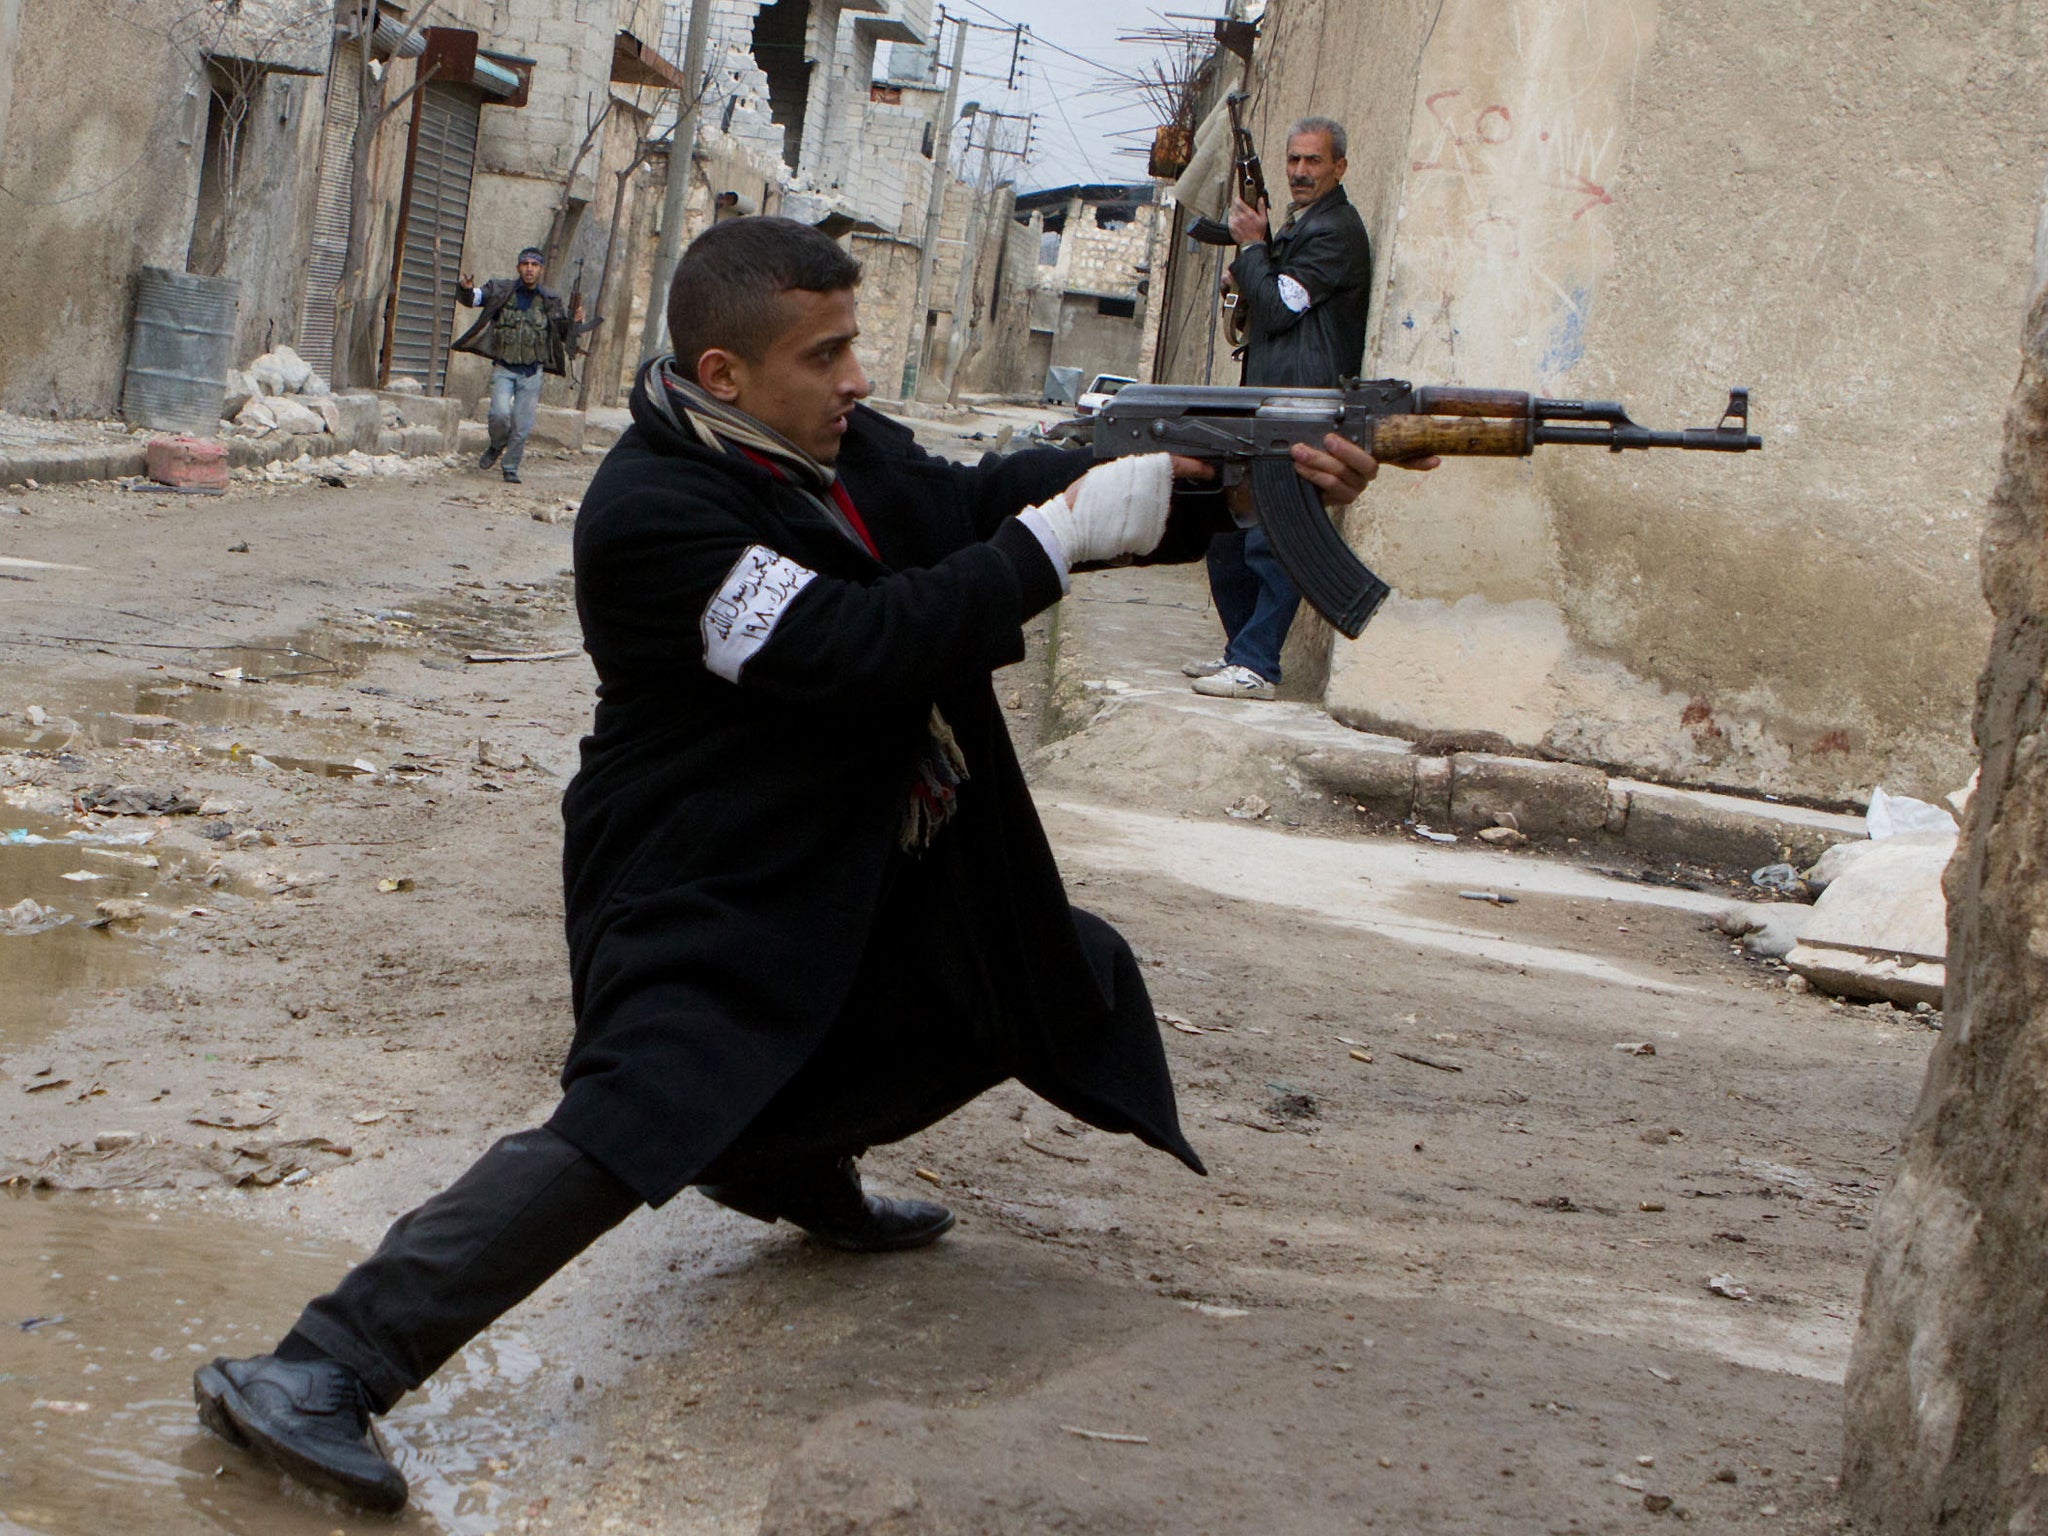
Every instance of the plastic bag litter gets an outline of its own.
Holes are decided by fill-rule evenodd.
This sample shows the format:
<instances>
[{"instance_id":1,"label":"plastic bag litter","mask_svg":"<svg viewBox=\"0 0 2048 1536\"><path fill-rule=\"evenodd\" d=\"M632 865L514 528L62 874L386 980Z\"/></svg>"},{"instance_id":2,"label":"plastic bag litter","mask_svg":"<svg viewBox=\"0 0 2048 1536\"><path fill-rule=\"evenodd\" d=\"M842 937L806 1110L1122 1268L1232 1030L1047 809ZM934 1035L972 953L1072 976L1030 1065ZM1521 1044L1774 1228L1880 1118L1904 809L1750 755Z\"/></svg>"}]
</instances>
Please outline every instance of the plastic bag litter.
<instances>
[{"instance_id":1,"label":"plastic bag litter","mask_svg":"<svg viewBox=\"0 0 2048 1536\"><path fill-rule=\"evenodd\" d=\"M1954 833L1959 829L1954 817L1941 807L1905 796L1893 796L1879 787L1873 789L1866 817L1867 833L1874 841L1900 834L1927 831Z\"/></svg>"}]
</instances>

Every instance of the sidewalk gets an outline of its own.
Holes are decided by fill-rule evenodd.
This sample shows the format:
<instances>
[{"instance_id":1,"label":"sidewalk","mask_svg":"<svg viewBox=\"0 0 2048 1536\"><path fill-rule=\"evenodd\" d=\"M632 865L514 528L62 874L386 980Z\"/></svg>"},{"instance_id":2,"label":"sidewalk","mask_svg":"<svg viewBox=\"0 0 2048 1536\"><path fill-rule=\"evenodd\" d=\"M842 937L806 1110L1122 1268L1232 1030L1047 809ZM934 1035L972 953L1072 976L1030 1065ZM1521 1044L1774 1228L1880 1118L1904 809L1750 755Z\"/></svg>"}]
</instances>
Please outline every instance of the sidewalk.
<instances>
[{"instance_id":1,"label":"sidewalk","mask_svg":"<svg viewBox=\"0 0 2048 1536\"><path fill-rule=\"evenodd\" d=\"M144 476L146 446L152 438L173 435L146 429L130 430L121 423L39 419L0 413L0 491L25 487L32 481L40 485L93 480L121 480ZM261 437L233 435L220 439L227 446L230 469L293 461L302 456L322 458L345 453L359 445L331 434L273 432Z\"/></svg>"},{"instance_id":2,"label":"sidewalk","mask_svg":"<svg viewBox=\"0 0 2048 1536\"><path fill-rule=\"evenodd\" d=\"M1596 766L1475 752L1423 755L1405 740L1348 729L1308 703L1226 701L1193 694L1178 667L1188 658L1215 654L1221 640L1201 565L1094 572L1075 577L1072 595L1054 611L1050 715L1057 740L1040 755L1047 780L1079 786L1101 774L1144 778L1159 810L1265 815L1284 823L1328 827L1366 810L1463 839L1502 825L1531 838L1603 843L1641 855L1746 870L1782 861L1804 868L1833 844L1865 838L1864 818L1612 777Z\"/></svg>"}]
</instances>

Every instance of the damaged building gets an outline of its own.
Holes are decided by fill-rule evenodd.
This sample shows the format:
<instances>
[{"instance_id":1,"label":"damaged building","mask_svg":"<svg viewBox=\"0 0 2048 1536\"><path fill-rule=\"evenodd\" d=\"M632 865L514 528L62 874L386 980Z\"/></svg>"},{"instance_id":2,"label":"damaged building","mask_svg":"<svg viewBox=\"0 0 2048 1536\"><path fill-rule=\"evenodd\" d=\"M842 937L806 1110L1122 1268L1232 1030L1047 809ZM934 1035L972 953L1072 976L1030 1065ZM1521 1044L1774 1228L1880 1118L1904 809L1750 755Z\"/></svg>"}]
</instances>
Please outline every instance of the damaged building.
<instances>
[{"instance_id":1,"label":"damaged building","mask_svg":"<svg viewBox=\"0 0 2048 1536\"><path fill-rule=\"evenodd\" d=\"M1377 265L1364 374L1623 402L1645 425L1712 426L1733 386L1751 387L1762 455L1608 454L1550 447L1527 459L1459 459L1428 476L1385 475L1348 519L1349 540L1398 592L1355 643L1298 623L1285 666L1345 722L1412 735L1455 730L1659 779L1841 803L1883 786L1938 798L1970 776L1969 708L1988 635L1976 550L2015 358L2010 322L2030 291L2048 133L2039 112L2048 23L2037 7L1902 10L1877 30L1852 0L1823 0L1771 16L1690 0L1595 0L1569 8L1528 0L1277 0L1235 8L1245 53L1219 45L1199 85L1206 105L1239 87L1272 185L1290 121L1325 113L1349 127L1347 190L1373 238ZM1184 239L1185 210L1170 230L1161 382L1237 382L1217 321L1218 252Z\"/></svg>"},{"instance_id":2,"label":"damaged building","mask_svg":"<svg viewBox=\"0 0 2048 1536\"><path fill-rule=\"evenodd\" d=\"M0 258L17 277L0 291L0 409L41 416L110 418L120 411L138 303L198 304L232 362L289 344L338 387L369 388L409 380L475 408L488 369L451 350L458 276L505 274L528 243L550 253L549 285L579 292L598 325L573 379L549 384L555 405L617 401L637 364L678 105L699 96L682 238L721 216L780 211L844 236L868 265L877 310L897 310L899 336L871 324L878 380L900 370L916 279L942 103L929 0L712 0L700 80L682 69L689 0L133 0L91 8L59 0L0 0Z\"/></svg>"}]
</instances>

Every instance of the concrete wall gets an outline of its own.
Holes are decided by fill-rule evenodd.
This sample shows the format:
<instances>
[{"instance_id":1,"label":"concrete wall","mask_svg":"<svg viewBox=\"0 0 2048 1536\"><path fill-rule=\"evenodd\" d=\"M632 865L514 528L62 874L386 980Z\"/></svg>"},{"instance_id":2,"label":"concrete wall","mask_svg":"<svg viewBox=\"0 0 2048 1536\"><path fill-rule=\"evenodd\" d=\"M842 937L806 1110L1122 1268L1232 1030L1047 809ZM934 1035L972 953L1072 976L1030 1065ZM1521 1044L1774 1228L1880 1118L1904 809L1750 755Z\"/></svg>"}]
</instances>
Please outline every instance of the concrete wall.
<instances>
[{"instance_id":1,"label":"concrete wall","mask_svg":"<svg viewBox=\"0 0 2048 1536\"><path fill-rule=\"evenodd\" d=\"M2015 357L2006 320L2028 292L2045 133L2039 105L2048 21L2038 6L1813 0L1769 17L1700 0L1446 0L1443 7L1358 0L1275 0L1259 60L1261 145L1275 164L1286 119L1312 107L1345 119L1353 133L1349 186L1379 246L1381 294L1368 351L1368 372L1624 400L1646 424L1711 424L1733 383L1754 386L1765 455L1629 457L1551 448L1532 461L1458 461L1424 480L1389 475L1350 520L1354 542L1401 592L1358 643L1337 645L1327 699L1340 718L1403 729L1488 728L1525 744L1668 778L1842 801L1877 784L1932 795L1968 776L1967 715L1988 625L1976 588L1974 545Z\"/></svg>"},{"instance_id":2,"label":"concrete wall","mask_svg":"<svg viewBox=\"0 0 2048 1536\"><path fill-rule=\"evenodd\" d=\"M326 86L325 78L271 75L264 79L243 128L244 144L237 202L228 233L225 272L241 282L236 359L245 362L278 345L296 343L306 295L305 261L310 245L318 188L318 175L308 173L319 164Z\"/></svg>"},{"instance_id":3,"label":"concrete wall","mask_svg":"<svg viewBox=\"0 0 2048 1536\"><path fill-rule=\"evenodd\" d=\"M19 0L11 95L0 162L6 216L0 222L0 315L0 408L40 415L112 417L118 409L135 275L143 264L184 269L196 199L207 95L193 60L168 43L181 0L151 0L113 13L67 0Z\"/></svg>"},{"instance_id":4,"label":"concrete wall","mask_svg":"<svg viewBox=\"0 0 2048 1536\"><path fill-rule=\"evenodd\" d=\"M2041 550L2048 535L2048 291L2038 294L2025 328L2025 361L2008 420L2005 462L1983 541L1984 590L1996 620L1974 720L1983 775L1963 817L1963 839L1945 874L1948 932L1944 1028L1871 1235L1872 1257L1845 1392L1844 1493L1858 1530L1904 1536L1937 1530L2015 1535L2048 1531L2048 1330L2044 1330L2041 1277L2048 1264L2048 944L2048 898L2038 868L2048 837L2048 757L2043 757L2043 676L2048 673L2048 586L2042 582Z\"/></svg>"}]
</instances>

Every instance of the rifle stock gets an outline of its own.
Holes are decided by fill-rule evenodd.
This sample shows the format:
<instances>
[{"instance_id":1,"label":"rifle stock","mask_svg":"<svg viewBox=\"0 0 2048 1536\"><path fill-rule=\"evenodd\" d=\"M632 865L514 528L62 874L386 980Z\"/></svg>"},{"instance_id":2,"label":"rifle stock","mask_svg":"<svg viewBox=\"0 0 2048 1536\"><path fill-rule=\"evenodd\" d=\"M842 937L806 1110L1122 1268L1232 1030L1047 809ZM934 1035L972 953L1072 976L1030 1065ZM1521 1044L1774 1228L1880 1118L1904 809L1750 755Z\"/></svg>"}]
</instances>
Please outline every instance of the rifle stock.
<instances>
[{"instance_id":1,"label":"rifle stock","mask_svg":"<svg viewBox=\"0 0 2048 1536\"><path fill-rule=\"evenodd\" d=\"M1415 387L1405 380L1354 381L1341 389L1132 385L1119 392L1095 417L1094 453L1098 459L1162 451L1218 463L1227 488L1250 479L1254 518L1264 523L1277 557L1309 605L1348 637L1356 638L1390 591L1358 558L1334 526L1314 488L1296 474L1290 451L1297 442L1320 448L1326 435L1334 431L1386 462L1441 456L1527 456L1544 443L1604 447L1612 451L1659 448L1742 453L1762 450L1762 439L1748 431L1749 391L1734 389L1718 426L1658 432L1635 423L1619 403L1539 398L1519 391L1448 387Z\"/></svg>"}]
</instances>

